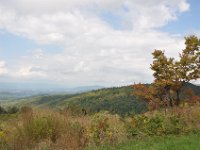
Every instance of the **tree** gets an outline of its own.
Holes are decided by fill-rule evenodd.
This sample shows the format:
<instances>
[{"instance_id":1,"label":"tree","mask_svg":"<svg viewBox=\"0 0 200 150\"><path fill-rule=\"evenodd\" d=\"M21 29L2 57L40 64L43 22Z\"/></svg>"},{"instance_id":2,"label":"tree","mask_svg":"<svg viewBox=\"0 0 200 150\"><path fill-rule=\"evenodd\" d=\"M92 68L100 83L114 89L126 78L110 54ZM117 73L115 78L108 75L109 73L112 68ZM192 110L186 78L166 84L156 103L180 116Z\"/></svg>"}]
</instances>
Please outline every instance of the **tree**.
<instances>
[{"instance_id":1,"label":"tree","mask_svg":"<svg viewBox=\"0 0 200 150\"><path fill-rule=\"evenodd\" d=\"M154 75L155 80L154 81L154 85L158 91L163 91L159 94L163 94L159 96L161 101L166 101L171 105L169 106L173 106L172 99L170 94L170 90L174 83L172 79L172 77L174 74L174 59L172 58L167 58L164 53L164 51L159 50L155 50L152 54L154 60L152 65L151 63L151 68L154 72L153 77Z\"/></svg>"},{"instance_id":2,"label":"tree","mask_svg":"<svg viewBox=\"0 0 200 150\"><path fill-rule=\"evenodd\" d=\"M140 84L135 84L132 86L134 90L133 91L134 96L136 96L136 97L145 101L148 103L148 108L149 110L153 110L155 109L154 107L158 108L157 107L157 102L156 104L157 98L155 96L155 91L153 87L154 86L149 86L149 87L143 84L139 83Z\"/></svg>"},{"instance_id":3,"label":"tree","mask_svg":"<svg viewBox=\"0 0 200 150\"><path fill-rule=\"evenodd\" d=\"M197 37L193 35L185 38L185 43L186 47L182 52L180 55L180 60L175 62L174 70L175 72L173 89L175 90L176 94L176 105L179 105L180 103L180 93L182 88L185 84L186 83L192 81L190 80L195 80L199 78L200 78L200 49L199 51L200 45L200 39Z\"/></svg>"},{"instance_id":4,"label":"tree","mask_svg":"<svg viewBox=\"0 0 200 150\"><path fill-rule=\"evenodd\" d=\"M151 68L154 72L153 76L155 77L154 84L160 89L164 89L165 92L163 96L168 100L170 101L170 105L173 106L173 101L171 97L170 92L171 90L175 91L176 95L176 100L175 104L178 106L180 103L180 93L182 88L185 84L186 83L196 79L200 78L200 50L199 52L200 44L200 39L193 35L185 38L185 43L186 47L182 52L180 55L180 59L178 61L174 61L174 58L167 58L164 53L165 52L160 50L156 50L152 53L154 60L152 65L151 63Z\"/></svg>"},{"instance_id":5,"label":"tree","mask_svg":"<svg viewBox=\"0 0 200 150\"><path fill-rule=\"evenodd\" d=\"M150 111L153 110L163 107L165 108L165 112L166 110L167 103L166 102L161 100L162 99L161 96L163 93L161 90L156 89L156 85L155 87L153 84L148 86L140 83L139 84L135 84L132 86L134 90L133 92L134 96L135 96L140 99L145 100L148 104L148 108Z\"/></svg>"},{"instance_id":6,"label":"tree","mask_svg":"<svg viewBox=\"0 0 200 150\"><path fill-rule=\"evenodd\" d=\"M165 107L171 106L172 107L174 103L178 106L180 103L180 93L185 83L189 82L192 80L196 80L200 78L200 40L199 38L193 35L185 38L185 43L186 47L182 51L182 52L179 56L179 60L174 61L176 60L173 58L168 58L165 56L165 52L161 50L156 50L152 53L153 57L153 62L150 67L153 71L154 81L152 85L148 87L142 86L141 84L137 84L133 86L134 88L134 93L136 96L141 98L147 101L148 103L160 101L159 103L166 104ZM177 96L171 96L173 92ZM176 99L172 98L176 97Z\"/></svg>"}]
</instances>

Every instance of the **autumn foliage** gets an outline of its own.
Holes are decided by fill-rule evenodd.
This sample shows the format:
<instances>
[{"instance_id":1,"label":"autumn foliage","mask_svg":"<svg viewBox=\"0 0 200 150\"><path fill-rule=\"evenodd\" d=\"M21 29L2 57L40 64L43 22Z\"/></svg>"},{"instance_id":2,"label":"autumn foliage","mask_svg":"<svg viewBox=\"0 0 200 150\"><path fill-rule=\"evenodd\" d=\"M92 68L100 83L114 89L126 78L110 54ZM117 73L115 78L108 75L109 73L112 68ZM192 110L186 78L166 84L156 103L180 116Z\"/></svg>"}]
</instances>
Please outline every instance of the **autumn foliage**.
<instances>
[{"instance_id":1,"label":"autumn foliage","mask_svg":"<svg viewBox=\"0 0 200 150\"><path fill-rule=\"evenodd\" d=\"M193 35L185 38L185 49L183 49L181 54L179 54L179 60L175 60L175 58L167 58L164 51L160 50L156 50L152 53L153 57L153 62L150 67L153 71L154 81L150 86L146 86L141 84L137 84L133 85L134 93L135 96L140 98L148 102L150 109L155 109L159 106L160 107L169 107L169 106L173 107L174 105L179 106L181 101L181 95L184 91L183 88L186 84L192 80L196 80L200 78L200 39ZM191 96L191 92L187 91L192 101L198 101L199 97L194 95L194 92Z\"/></svg>"}]
</instances>

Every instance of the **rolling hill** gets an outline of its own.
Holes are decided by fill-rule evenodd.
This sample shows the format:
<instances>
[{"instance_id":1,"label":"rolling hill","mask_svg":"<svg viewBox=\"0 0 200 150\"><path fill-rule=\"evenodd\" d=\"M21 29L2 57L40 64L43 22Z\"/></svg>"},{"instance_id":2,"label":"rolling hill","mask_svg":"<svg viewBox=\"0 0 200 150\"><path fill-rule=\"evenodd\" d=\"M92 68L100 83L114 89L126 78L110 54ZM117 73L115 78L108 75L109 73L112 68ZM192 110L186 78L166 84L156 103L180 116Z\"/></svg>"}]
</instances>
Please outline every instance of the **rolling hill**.
<instances>
[{"instance_id":1,"label":"rolling hill","mask_svg":"<svg viewBox=\"0 0 200 150\"><path fill-rule=\"evenodd\" d=\"M97 112L102 110L106 110L112 113L117 113L122 115L126 115L145 112L147 110L147 106L145 102L137 99L132 93L133 93L133 89L129 86L125 86L123 87L105 88L103 89L95 90L78 94L66 94L39 96L35 96L21 99L14 101L7 101L7 105L12 103L13 105L28 106L46 107L46 106L50 107L63 108L68 106L82 109L83 108L87 110L88 112L92 113ZM196 94L200 96L200 86L197 86L192 84L188 84L187 87L191 88L195 93Z\"/></svg>"}]
</instances>

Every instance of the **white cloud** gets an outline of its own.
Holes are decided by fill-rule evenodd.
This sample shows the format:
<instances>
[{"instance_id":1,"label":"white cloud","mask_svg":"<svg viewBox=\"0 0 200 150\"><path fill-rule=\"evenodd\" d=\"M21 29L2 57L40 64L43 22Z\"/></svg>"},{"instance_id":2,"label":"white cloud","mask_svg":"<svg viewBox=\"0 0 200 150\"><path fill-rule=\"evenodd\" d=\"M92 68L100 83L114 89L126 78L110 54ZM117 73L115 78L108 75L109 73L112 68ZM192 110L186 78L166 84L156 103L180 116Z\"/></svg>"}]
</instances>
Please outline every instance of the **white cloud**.
<instances>
[{"instance_id":1,"label":"white cloud","mask_svg":"<svg viewBox=\"0 0 200 150\"><path fill-rule=\"evenodd\" d=\"M40 49L20 60L17 75L18 77L31 78L35 77L40 78L46 78L55 81L65 82L69 84L81 85L96 84L103 84L107 85L122 84L129 84L134 82L148 82L152 81L151 72L148 65L152 62L151 54L152 50L158 48L166 48L166 53L170 56L178 56L178 50L182 50L183 44L182 37L175 36L159 31L159 29L171 21L176 19L178 14L189 10L189 4L184 0L174 0L170 1L160 0L111 0L107 1L99 0L53 0L49 1L45 0L1 0L0 5L0 27L8 32L31 39L39 43L47 44L52 43L62 45L65 51L55 54ZM122 24L117 31L110 23L102 19L102 14L107 12L120 18Z\"/></svg>"},{"instance_id":2,"label":"white cloud","mask_svg":"<svg viewBox=\"0 0 200 150\"><path fill-rule=\"evenodd\" d=\"M40 77L46 77L46 74L44 72L40 71L40 66L24 66L21 68L20 69L15 75L17 75L15 76L20 78L23 77L27 78Z\"/></svg>"},{"instance_id":3,"label":"white cloud","mask_svg":"<svg viewBox=\"0 0 200 150\"><path fill-rule=\"evenodd\" d=\"M98 0L97 1L91 0L76 1L72 0L53 0L49 1L45 0L13 0L9 1L3 0L0 4L0 27L5 29L9 32L24 36L37 41L45 43L58 42L64 43L70 39L77 38L82 34L86 34L91 31L102 30L105 32L110 29L107 25L99 16L102 12L108 11L122 18L122 21L126 27L129 27L135 31L139 30L161 27L170 21L176 19L177 13L183 12L189 10L189 4L184 0L162 1L164 0L152 0L148 1L144 0L112 0L108 1Z\"/></svg>"},{"instance_id":4,"label":"white cloud","mask_svg":"<svg viewBox=\"0 0 200 150\"><path fill-rule=\"evenodd\" d=\"M187 1L181 1L179 4L180 13L181 12L188 11L190 7L191 6L187 3L185 2Z\"/></svg>"},{"instance_id":5,"label":"white cloud","mask_svg":"<svg viewBox=\"0 0 200 150\"><path fill-rule=\"evenodd\" d=\"M6 62L1 60L0 63L0 76L7 74L8 72L6 65Z\"/></svg>"}]
</instances>

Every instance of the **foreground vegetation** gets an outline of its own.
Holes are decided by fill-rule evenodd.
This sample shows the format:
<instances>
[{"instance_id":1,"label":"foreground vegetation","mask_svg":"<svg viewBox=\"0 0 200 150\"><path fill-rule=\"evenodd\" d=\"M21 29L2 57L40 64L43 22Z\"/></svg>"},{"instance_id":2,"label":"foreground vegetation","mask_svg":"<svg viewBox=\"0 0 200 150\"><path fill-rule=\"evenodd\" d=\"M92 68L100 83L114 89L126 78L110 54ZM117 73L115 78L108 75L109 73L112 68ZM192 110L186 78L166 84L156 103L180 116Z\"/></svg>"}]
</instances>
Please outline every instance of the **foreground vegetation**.
<instances>
[{"instance_id":1,"label":"foreground vegetation","mask_svg":"<svg viewBox=\"0 0 200 150\"><path fill-rule=\"evenodd\" d=\"M129 117L121 117L118 115L113 115L106 112L102 112L96 113L90 116L74 112L69 109L60 110L44 109L33 109L29 107L23 107L17 114L13 115L6 114L0 117L0 149L7 150L25 150L30 149L41 150L45 149L48 150L55 149L53 150L64 149L68 150L98 149L102 147L106 149L110 149L110 147L105 147L107 144L113 147L125 149L135 149L131 147L145 148L146 144L152 145L152 148L161 148L167 144L171 147L174 143L173 139L176 139L176 135L182 137L177 141L183 142L187 141L187 134L194 138L194 144L198 137L200 139L199 134L194 134L200 132L200 105L194 106L185 106L181 108L168 109L167 115L163 110L148 112L144 114L136 115ZM163 143L163 138L166 137L167 141ZM198 144L195 145L199 148ZM156 142L160 141L159 144Z\"/></svg>"}]
</instances>

